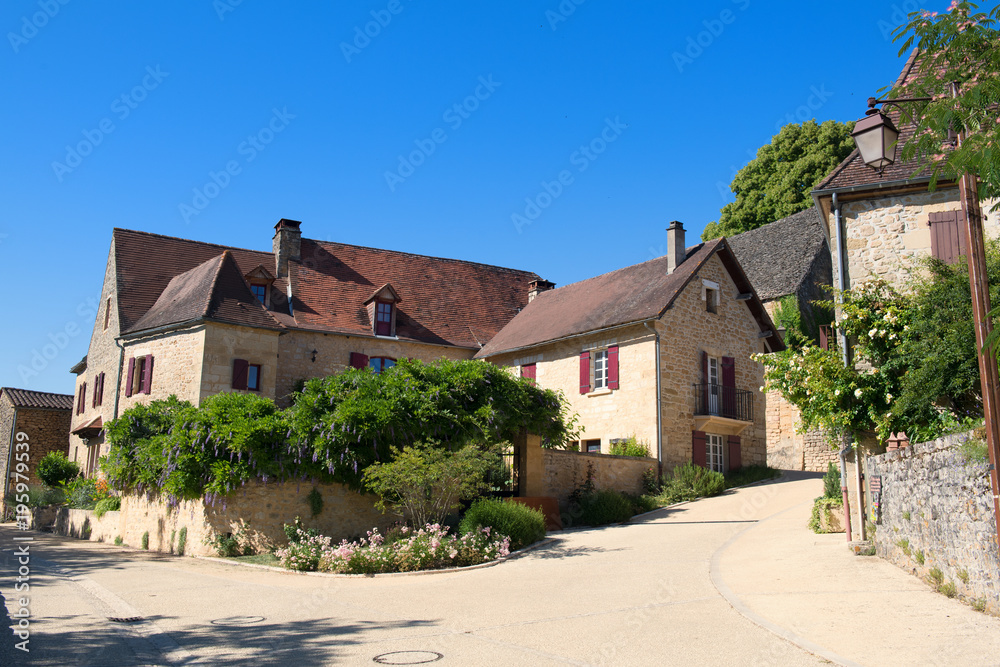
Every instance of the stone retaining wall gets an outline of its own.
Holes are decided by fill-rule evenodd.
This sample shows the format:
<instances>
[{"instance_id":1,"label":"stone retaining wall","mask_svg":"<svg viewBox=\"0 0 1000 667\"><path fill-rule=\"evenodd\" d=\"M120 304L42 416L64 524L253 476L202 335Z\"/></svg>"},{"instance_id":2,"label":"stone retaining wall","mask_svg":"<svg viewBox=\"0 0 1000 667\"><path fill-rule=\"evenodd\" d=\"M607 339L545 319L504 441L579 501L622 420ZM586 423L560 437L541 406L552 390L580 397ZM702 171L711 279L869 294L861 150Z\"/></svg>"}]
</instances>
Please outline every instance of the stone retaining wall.
<instances>
[{"instance_id":1,"label":"stone retaining wall","mask_svg":"<svg viewBox=\"0 0 1000 667\"><path fill-rule=\"evenodd\" d=\"M771 391L766 394L767 415L766 419L767 437L767 462L770 467L786 470L826 472L829 463L838 461L837 451L827 442L824 432L816 429L800 434L797 429L801 419L801 413L796 407L783 398L779 392Z\"/></svg>"},{"instance_id":2,"label":"stone retaining wall","mask_svg":"<svg viewBox=\"0 0 1000 667\"><path fill-rule=\"evenodd\" d=\"M557 498L561 506L565 506L571 493L586 481L588 464L593 464L594 484L597 489L610 489L637 495L643 493L642 474L648 469L656 470L657 461L651 458L614 456L602 454L543 449L543 495Z\"/></svg>"},{"instance_id":3,"label":"stone retaining wall","mask_svg":"<svg viewBox=\"0 0 1000 667\"><path fill-rule=\"evenodd\" d=\"M127 546L140 547L143 533L148 533L149 551L176 552L178 535L182 528L187 528L186 555L215 555L214 549L206 543L217 535L238 532L245 523L247 537L254 548L261 551L286 542L282 524L291 523L298 515L306 528L314 528L338 542L342 539L355 539L377 526L384 531L395 521L394 517L384 515L374 508L374 496L360 494L338 484L318 484L290 482L266 485L254 481L227 498L208 505L202 500L186 501L171 507L163 499L132 495L123 496L121 511L107 513L98 520L91 511L61 509L55 527L56 533L98 541L113 542L119 535ZM323 499L323 510L313 518L307 497L315 486Z\"/></svg>"},{"instance_id":4,"label":"stone retaining wall","mask_svg":"<svg viewBox=\"0 0 1000 667\"><path fill-rule=\"evenodd\" d=\"M933 567L942 571L944 583L953 582L959 596L968 601L984 601L989 612L1000 614L1000 556L998 552L995 518L988 464L965 461L956 447L969 438L969 434L958 434L868 458L868 485L880 478L881 486L874 539L878 555L919 576L927 578Z\"/></svg>"}]
</instances>

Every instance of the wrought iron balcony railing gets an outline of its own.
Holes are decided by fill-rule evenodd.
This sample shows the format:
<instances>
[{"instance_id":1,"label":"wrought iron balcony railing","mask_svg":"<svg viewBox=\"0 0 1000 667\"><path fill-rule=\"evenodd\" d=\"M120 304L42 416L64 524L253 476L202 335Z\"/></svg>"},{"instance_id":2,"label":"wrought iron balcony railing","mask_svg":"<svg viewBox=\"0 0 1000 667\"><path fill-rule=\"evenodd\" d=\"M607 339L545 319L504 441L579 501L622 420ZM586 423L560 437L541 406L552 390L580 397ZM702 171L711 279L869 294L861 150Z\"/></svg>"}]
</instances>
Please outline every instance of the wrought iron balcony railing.
<instances>
[{"instance_id":1,"label":"wrought iron balcony railing","mask_svg":"<svg viewBox=\"0 0 1000 667\"><path fill-rule=\"evenodd\" d=\"M695 384L696 400L695 416L717 416L735 420L753 422L753 414L754 392L712 383Z\"/></svg>"}]
</instances>

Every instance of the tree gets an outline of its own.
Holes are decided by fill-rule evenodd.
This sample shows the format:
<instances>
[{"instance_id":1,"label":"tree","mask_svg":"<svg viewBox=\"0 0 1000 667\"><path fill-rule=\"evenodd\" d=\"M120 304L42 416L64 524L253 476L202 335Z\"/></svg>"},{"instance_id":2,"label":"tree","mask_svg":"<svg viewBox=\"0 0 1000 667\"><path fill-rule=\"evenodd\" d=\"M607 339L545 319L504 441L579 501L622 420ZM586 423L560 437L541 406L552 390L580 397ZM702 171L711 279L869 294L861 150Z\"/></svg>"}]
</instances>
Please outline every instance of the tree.
<instances>
[{"instance_id":1,"label":"tree","mask_svg":"<svg viewBox=\"0 0 1000 667\"><path fill-rule=\"evenodd\" d=\"M911 76L905 85L892 89L887 97L933 97L930 102L904 104L901 111L904 121L913 123L917 129L904 144L901 154L903 161L918 160L921 170L930 165L933 190L939 179L956 180L964 173L971 173L978 177L980 201L1000 197L1000 35L996 28L1000 15L1000 5L985 13L978 12L978 5L968 2L952 2L948 12L940 14L924 10L908 14L908 23L896 29L895 41L902 40L901 56L915 44L919 54L916 63L918 76ZM953 145L956 131L964 131L966 136L961 146Z\"/></svg>"},{"instance_id":2,"label":"tree","mask_svg":"<svg viewBox=\"0 0 1000 667\"><path fill-rule=\"evenodd\" d=\"M718 222L710 222L701 236L704 241L723 236L730 236L754 229L768 223L806 209L812 205L810 190L855 149L851 134L853 123L842 124L831 120L818 124L812 120L804 123L785 125L769 144L761 147L754 159L736 174L730 187L737 199L723 207Z\"/></svg>"}]
</instances>

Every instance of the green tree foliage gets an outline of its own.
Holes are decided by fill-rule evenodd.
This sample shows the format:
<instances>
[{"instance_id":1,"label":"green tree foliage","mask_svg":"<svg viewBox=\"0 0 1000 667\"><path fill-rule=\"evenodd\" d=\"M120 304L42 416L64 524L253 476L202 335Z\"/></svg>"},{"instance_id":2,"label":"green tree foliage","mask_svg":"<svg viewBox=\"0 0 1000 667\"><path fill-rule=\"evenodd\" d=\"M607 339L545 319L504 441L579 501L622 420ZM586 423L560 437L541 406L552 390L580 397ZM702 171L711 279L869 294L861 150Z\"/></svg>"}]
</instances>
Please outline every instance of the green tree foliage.
<instances>
[{"instance_id":1,"label":"green tree foliage","mask_svg":"<svg viewBox=\"0 0 1000 667\"><path fill-rule=\"evenodd\" d=\"M1000 6L996 6L987 12L979 12L977 3L953 2L948 12L939 13L923 10L909 14L907 23L897 28L895 40L902 41L900 56L916 45L920 55L917 61L919 76L911 77L907 85L892 89L888 97L933 97L931 102L904 104L903 119L915 121L916 130L902 148L902 160L920 159L921 165L932 164L932 190L939 179L955 180L963 173L974 173L979 179L979 195L982 200L1000 197L1000 110L1000 34L997 30ZM964 131L967 135L961 146L942 151L942 146L951 143L953 131ZM952 82L957 83L957 96L953 96Z\"/></svg>"},{"instance_id":2,"label":"green tree foliage","mask_svg":"<svg viewBox=\"0 0 1000 667\"><path fill-rule=\"evenodd\" d=\"M718 222L709 222L702 235L702 240L706 241L723 236L731 236L747 231L806 209L813 204L809 192L855 148L850 134L854 123L843 124L833 121L825 121L821 125L812 120L804 123L785 125L769 144L761 147L754 159L736 174L730 187L737 199L723 207Z\"/></svg>"},{"instance_id":3,"label":"green tree foliage","mask_svg":"<svg viewBox=\"0 0 1000 667\"><path fill-rule=\"evenodd\" d=\"M199 408L174 398L131 407L105 428L111 452L102 466L109 481L118 490L161 492L174 500L226 496L250 480L312 479L343 482L360 489L363 470L378 461L389 461L405 447L416 442L439 442L442 448L454 451L472 443L490 445L513 439L523 428L543 436L551 447L576 438L576 417L569 417L565 401L555 392L544 390L493 365L476 361L444 361L431 364L405 360L379 375L368 369L352 369L340 375L308 381L290 409L279 411L271 400L251 394L221 394L207 398Z\"/></svg>"},{"instance_id":4,"label":"green tree foliage","mask_svg":"<svg viewBox=\"0 0 1000 667\"><path fill-rule=\"evenodd\" d=\"M77 477L80 473L77 463L69 461L64 452L55 451L49 453L41 459L37 467L37 475L45 485L52 487L59 486Z\"/></svg>"},{"instance_id":5,"label":"green tree foliage","mask_svg":"<svg viewBox=\"0 0 1000 667\"><path fill-rule=\"evenodd\" d=\"M400 451L391 462L376 462L364 469L363 478L366 488L380 497L377 507L384 512L391 511L406 519L413 527L421 528L429 524L441 524L447 515L460 506L461 501L475 498L486 489L486 472L495 464L496 454L469 444L456 452L447 451L434 444L416 443Z\"/></svg>"}]
</instances>

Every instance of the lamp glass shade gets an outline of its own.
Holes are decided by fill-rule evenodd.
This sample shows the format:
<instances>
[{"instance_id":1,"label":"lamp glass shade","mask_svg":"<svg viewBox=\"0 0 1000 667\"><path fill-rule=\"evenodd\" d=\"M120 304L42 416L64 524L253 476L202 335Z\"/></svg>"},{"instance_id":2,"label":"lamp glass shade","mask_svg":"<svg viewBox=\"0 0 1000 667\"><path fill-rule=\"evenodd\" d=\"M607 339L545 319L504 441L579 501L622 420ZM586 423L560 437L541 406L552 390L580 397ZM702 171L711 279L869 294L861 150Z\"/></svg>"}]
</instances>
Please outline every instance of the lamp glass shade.
<instances>
[{"instance_id":1,"label":"lamp glass shade","mask_svg":"<svg viewBox=\"0 0 1000 667\"><path fill-rule=\"evenodd\" d=\"M882 169L895 161L896 148L899 132L890 119L880 112L858 121L852 134L864 162L875 169Z\"/></svg>"}]
</instances>

